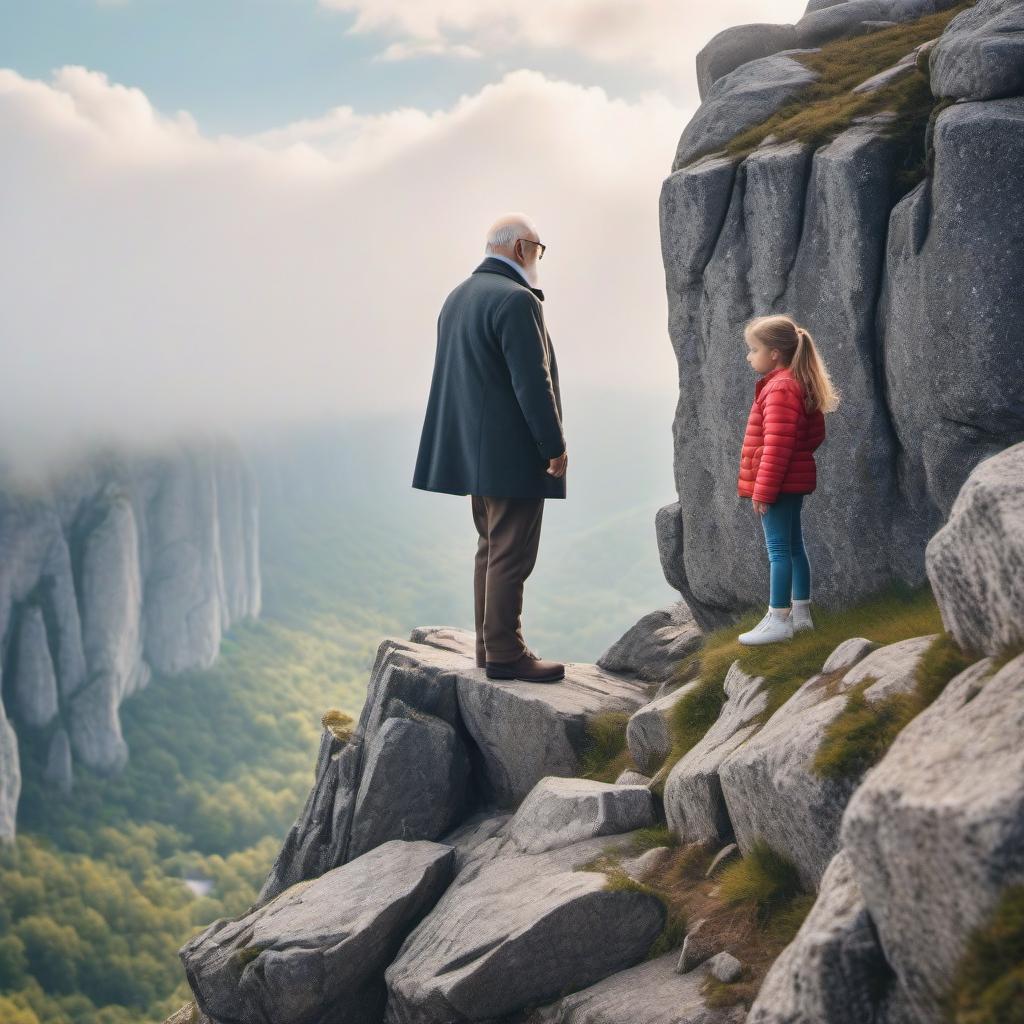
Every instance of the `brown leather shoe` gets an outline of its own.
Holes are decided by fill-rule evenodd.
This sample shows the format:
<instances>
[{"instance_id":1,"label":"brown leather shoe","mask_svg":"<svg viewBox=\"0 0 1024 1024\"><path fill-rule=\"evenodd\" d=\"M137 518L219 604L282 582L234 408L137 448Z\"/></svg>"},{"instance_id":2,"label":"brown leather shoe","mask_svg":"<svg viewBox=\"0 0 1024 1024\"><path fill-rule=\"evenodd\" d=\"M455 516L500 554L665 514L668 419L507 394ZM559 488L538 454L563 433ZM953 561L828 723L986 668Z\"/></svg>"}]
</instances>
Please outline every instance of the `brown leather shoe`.
<instances>
[{"instance_id":1,"label":"brown leather shoe","mask_svg":"<svg viewBox=\"0 0 1024 1024\"><path fill-rule=\"evenodd\" d=\"M552 661L541 660L531 655L533 652L528 651L514 662L486 662L486 677L493 679L516 679L532 682L556 682L564 678L564 664Z\"/></svg>"}]
</instances>

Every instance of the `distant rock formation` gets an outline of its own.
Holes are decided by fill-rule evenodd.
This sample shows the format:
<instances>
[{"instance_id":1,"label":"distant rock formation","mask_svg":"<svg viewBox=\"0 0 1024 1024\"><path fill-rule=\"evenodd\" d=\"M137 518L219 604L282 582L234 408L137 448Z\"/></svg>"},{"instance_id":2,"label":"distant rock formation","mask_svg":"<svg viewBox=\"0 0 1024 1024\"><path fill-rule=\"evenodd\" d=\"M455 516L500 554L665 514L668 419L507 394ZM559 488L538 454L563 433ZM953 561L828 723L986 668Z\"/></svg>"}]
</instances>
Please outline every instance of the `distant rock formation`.
<instances>
[{"instance_id":1,"label":"distant rock formation","mask_svg":"<svg viewBox=\"0 0 1024 1024\"><path fill-rule=\"evenodd\" d=\"M679 368L680 393L674 425L676 501L658 512L656 526L665 577L683 596L701 627L714 628L767 596L767 567L760 527L749 501L736 497L738 453L755 380L743 358L742 325L754 315L787 311L810 329L843 397L817 457L819 487L804 505L815 601L834 609L853 603L888 581L924 582L926 543L948 516L960 487L975 464L1024 438L1024 357L1019 340L1024 314L1024 176L1024 102L1021 5L1013 0L984 0L954 18L916 70L904 61L905 73L927 73L939 106L927 131L927 174L907 193L900 180L903 152L884 111L855 123L825 145L767 139L742 160L721 150L738 131L761 122L795 95L810 73L795 59L803 49L876 27L876 22L903 22L952 6L947 0L813 0L797 26L744 26L727 30L708 43L699 60L704 102L682 135L674 166L661 191L661 234L669 309L669 329Z\"/></svg>"},{"instance_id":2,"label":"distant rock formation","mask_svg":"<svg viewBox=\"0 0 1024 1024\"><path fill-rule=\"evenodd\" d=\"M103 452L29 491L0 491L0 667L3 700L0 704L0 838L13 838L20 785L18 733L28 735L47 750L46 777L58 790L69 791L75 762L102 772L115 772L124 766L128 753L117 712L122 701L148 684L152 672L169 675L208 666L215 660L224 630L243 617L258 615L261 601L257 483L234 444L180 444L161 452L133 455Z\"/></svg>"}]
</instances>

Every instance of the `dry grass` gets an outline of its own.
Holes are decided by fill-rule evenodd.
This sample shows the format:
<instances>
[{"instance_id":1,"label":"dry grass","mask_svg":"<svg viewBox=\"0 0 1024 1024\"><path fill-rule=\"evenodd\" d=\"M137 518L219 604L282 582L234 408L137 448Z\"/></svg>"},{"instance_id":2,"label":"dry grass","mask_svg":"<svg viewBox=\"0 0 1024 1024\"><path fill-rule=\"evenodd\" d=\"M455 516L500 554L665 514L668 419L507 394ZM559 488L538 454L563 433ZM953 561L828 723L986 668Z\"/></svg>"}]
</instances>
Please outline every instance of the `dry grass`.
<instances>
[{"instance_id":1,"label":"dry grass","mask_svg":"<svg viewBox=\"0 0 1024 1024\"><path fill-rule=\"evenodd\" d=\"M710 879L704 877L716 851L701 844L675 845L660 866L640 883L628 878L620 865L621 853L611 847L580 870L599 870L609 874L609 887L630 888L655 894L667 906L667 924L648 952L649 959L681 947L688 923L705 919L704 927L717 948L729 951L743 963L743 974L737 982L727 985L708 986L705 996L714 1005L729 1006L742 1004L749 1008L770 965L792 938L814 899L798 891L791 897L777 897L770 913L765 914L754 901L737 900L731 903L724 897L722 883L728 868L722 868ZM637 845L637 853L642 851L643 843ZM745 862L741 861L727 867L732 868Z\"/></svg>"},{"instance_id":2,"label":"dry grass","mask_svg":"<svg viewBox=\"0 0 1024 1024\"><path fill-rule=\"evenodd\" d=\"M948 10L924 17L915 21L824 44L818 51L793 57L821 77L771 117L734 137L725 149L731 155L742 160L771 135L778 143L794 141L817 147L827 143L853 124L854 119L889 110L897 116L884 131L900 143L898 183L901 192L909 189L924 175L929 157L925 150L925 129L937 103L930 90L926 65L911 71L873 93L852 93L856 86L897 63L919 45L939 36L954 16L973 6L976 0L967 0Z\"/></svg>"}]
</instances>

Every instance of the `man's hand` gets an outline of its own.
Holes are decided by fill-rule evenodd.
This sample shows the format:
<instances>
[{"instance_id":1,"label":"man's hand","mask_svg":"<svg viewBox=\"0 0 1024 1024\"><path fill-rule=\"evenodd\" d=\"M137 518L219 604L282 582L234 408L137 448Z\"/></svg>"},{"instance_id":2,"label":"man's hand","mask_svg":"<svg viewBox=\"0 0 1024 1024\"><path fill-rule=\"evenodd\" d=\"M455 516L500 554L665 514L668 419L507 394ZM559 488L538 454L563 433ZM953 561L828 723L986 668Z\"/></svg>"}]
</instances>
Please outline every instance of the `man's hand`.
<instances>
[{"instance_id":1,"label":"man's hand","mask_svg":"<svg viewBox=\"0 0 1024 1024\"><path fill-rule=\"evenodd\" d=\"M555 477L560 477L564 476L567 466L567 449L559 457L549 460L549 465L546 472Z\"/></svg>"},{"instance_id":2,"label":"man's hand","mask_svg":"<svg viewBox=\"0 0 1024 1024\"><path fill-rule=\"evenodd\" d=\"M754 500L752 502L754 510L760 515L764 515L770 507L770 504L762 501Z\"/></svg>"}]
</instances>

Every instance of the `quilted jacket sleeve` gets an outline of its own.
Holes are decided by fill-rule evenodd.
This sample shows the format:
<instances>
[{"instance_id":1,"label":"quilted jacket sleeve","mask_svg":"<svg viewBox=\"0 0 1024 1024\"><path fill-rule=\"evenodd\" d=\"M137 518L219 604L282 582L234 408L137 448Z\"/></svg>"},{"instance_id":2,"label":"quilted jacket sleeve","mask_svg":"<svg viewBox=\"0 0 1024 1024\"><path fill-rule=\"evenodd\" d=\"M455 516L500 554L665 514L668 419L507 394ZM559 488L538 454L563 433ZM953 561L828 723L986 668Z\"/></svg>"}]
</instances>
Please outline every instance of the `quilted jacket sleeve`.
<instances>
[{"instance_id":1,"label":"quilted jacket sleeve","mask_svg":"<svg viewBox=\"0 0 1024 1024\"><path fill-rule=\"evenodd\" d=\"M795 448L800 418L804 413L801 396L797 388L784 385L778 385L765 389L762 412L764 443L756 474L752 496L753 500L772 504L776 500Z\"/></svg>"},{"instance_id":2,"label":"quilted jacket sleeve","mask_svg":"<svg viewBox=\"0 0 1024 1024\"><path fill-rule=\"evenodd\" d=\"M522 288L503 302L497 313L497 326L501 350L508 366L513 387L527 423L542 456L548 460L560 456L566 448L559 411L553 386L540 303L528 290Z\"/></svg>"}]
</instances>

